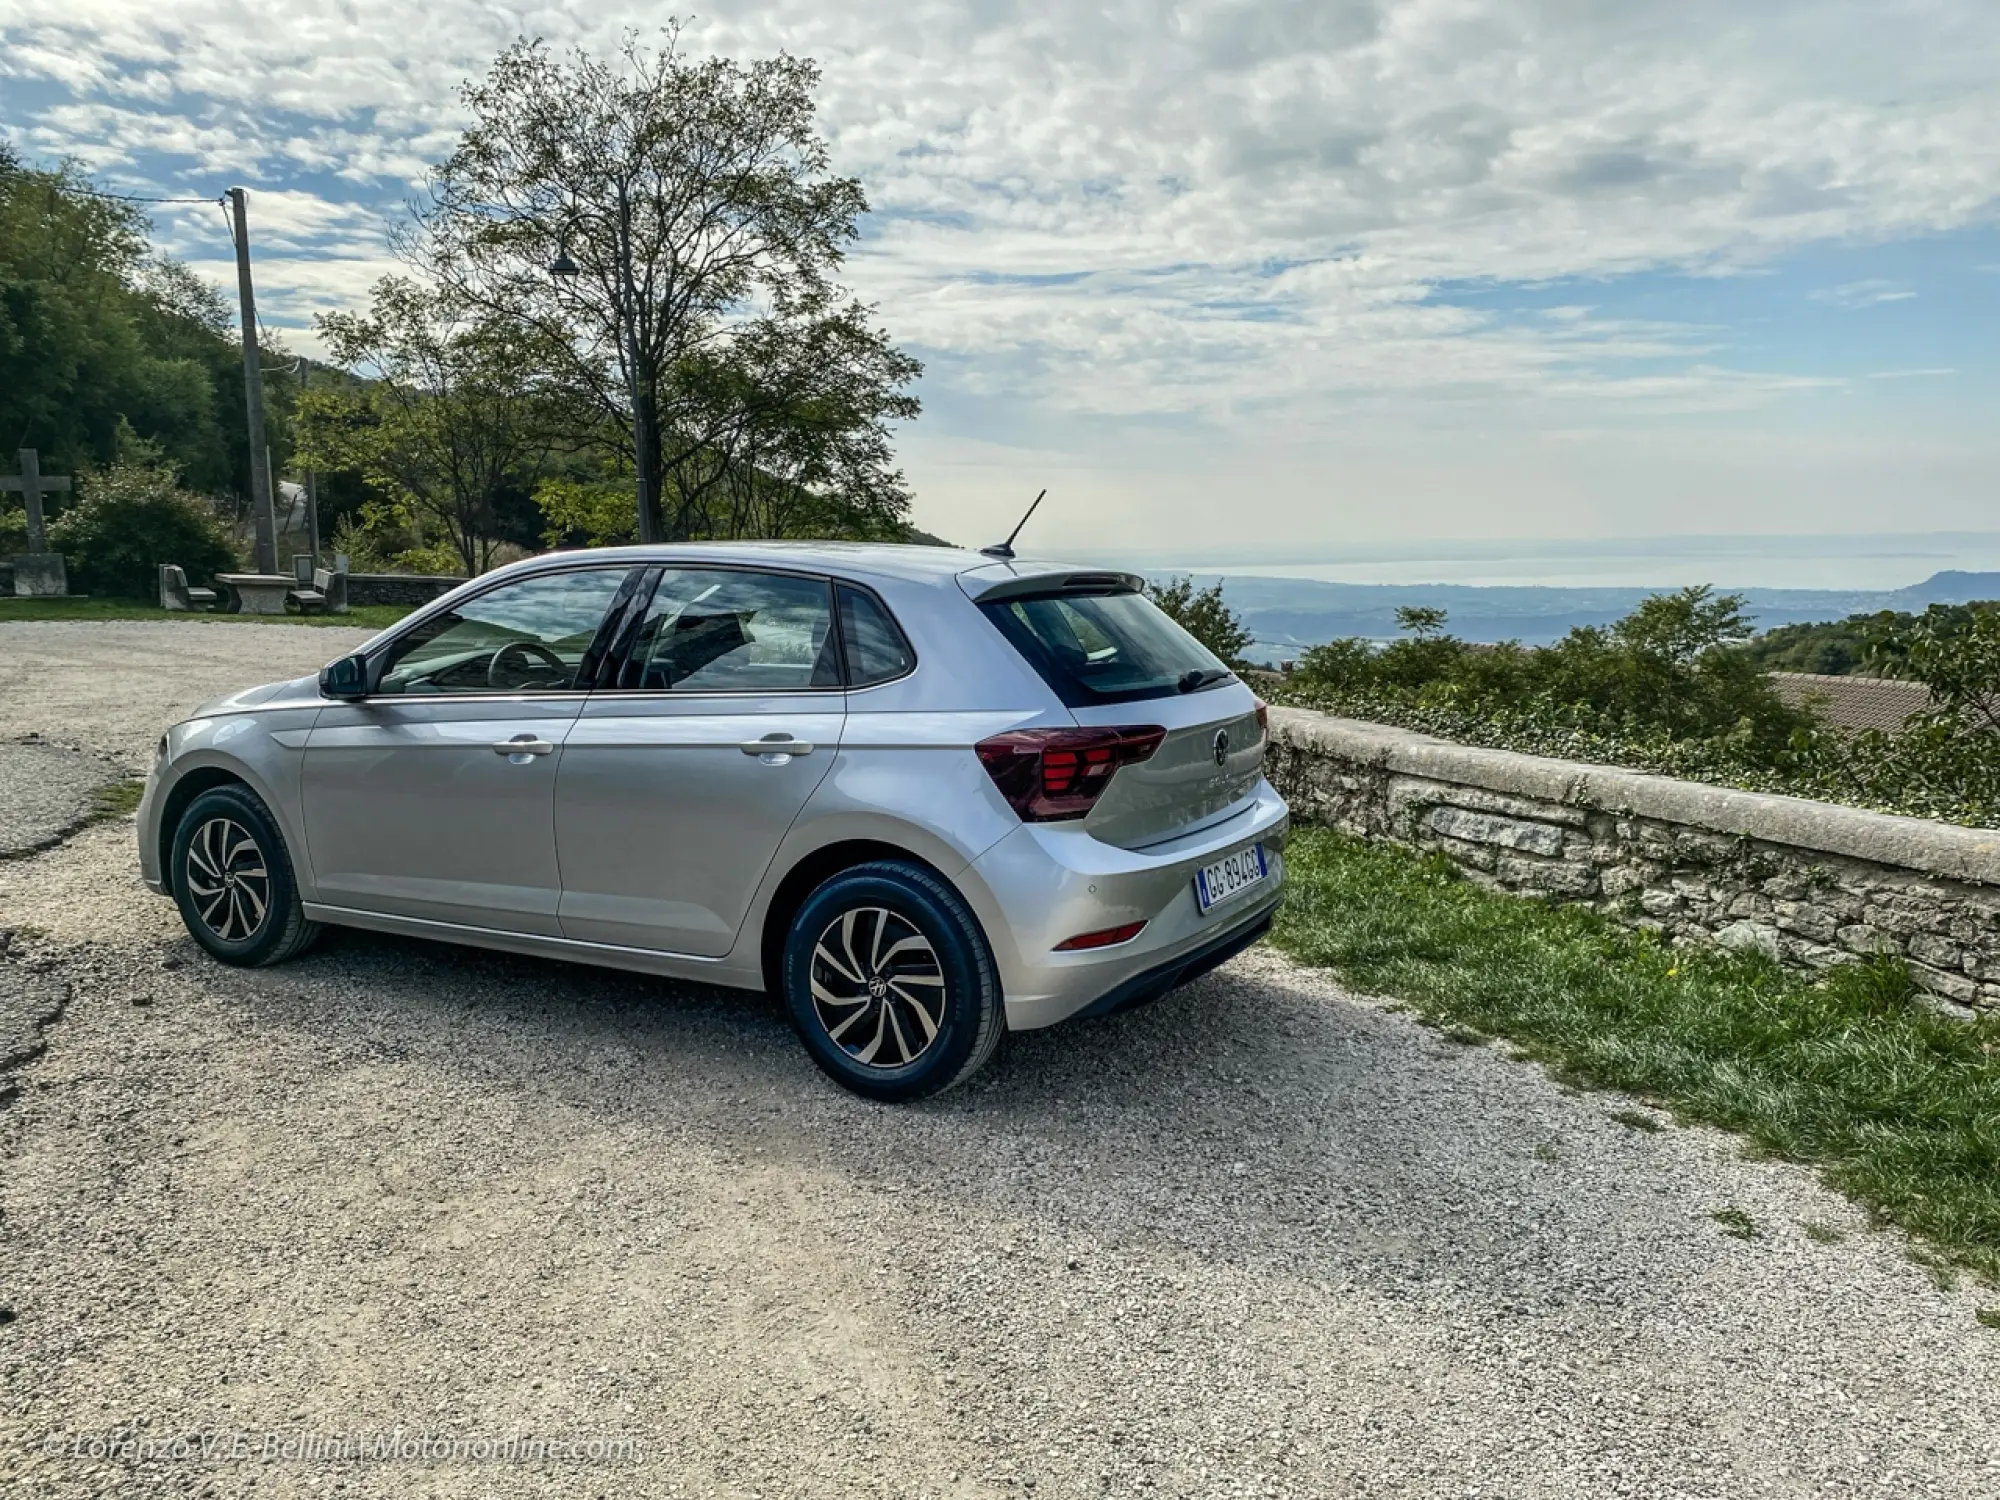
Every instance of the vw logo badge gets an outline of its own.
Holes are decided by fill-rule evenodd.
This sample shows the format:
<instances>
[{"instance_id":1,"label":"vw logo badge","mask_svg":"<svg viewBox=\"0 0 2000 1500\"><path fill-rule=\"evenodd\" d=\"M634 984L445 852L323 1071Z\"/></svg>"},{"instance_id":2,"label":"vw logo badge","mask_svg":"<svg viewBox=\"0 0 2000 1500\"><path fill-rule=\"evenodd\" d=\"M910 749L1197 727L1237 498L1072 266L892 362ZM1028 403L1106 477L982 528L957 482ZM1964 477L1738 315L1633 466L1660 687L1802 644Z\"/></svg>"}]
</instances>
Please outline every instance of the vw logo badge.
<instances>
[{"instance_id":1,"label":"vw logo badge","mask_svg":"<svg viewBox=\"0 0 2000 1500\"><path fill-rule=\"evenodd\" d=\"M1230 738L1227 729L1218 729L1214 737L1213 746L1213 753L1215 764L1220 767L1225 765L1230 745Z\"/></svg>"}]
</instances>

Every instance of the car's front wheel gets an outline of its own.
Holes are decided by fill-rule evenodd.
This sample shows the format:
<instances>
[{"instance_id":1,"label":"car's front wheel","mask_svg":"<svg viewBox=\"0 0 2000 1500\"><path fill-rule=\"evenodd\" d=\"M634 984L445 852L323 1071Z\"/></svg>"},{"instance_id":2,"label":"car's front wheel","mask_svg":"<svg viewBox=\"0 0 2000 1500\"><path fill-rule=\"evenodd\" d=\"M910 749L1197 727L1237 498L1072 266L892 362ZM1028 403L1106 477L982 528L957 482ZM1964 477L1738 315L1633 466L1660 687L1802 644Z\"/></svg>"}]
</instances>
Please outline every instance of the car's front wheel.
<instances>
[{"instance_id":1,"label":"car's front wheel","mask_svg":"<svg viewBox=\"0 0 2000 1500\"><path fill-rule=\"evenodd\" d=\"M289 854L273 816L255 794L242 785L227 785L201 792L185 809L176 828L171 851L172 889L191 935L213 956L232 965L250 967L280 963L305 949L319 933L319 924L305 919Z\"/></svg>"},{"instance_id":2,"label":"car's front wheel","mask_svg":"<svg viewBox=\"0 0 2000 1500\"><path fill-rule=\"evenodd\" d=\"M972 912L955 890L929 869L913 863L878 860L829 877L800 907L786 937L782 970L783 992L795 1028L819 1066L842 1085L869 1098L898 1103L937 1094L963 1081L989 1060L1005 1029L1001 990L990 950Z\"/></svg>"}]
</instances>

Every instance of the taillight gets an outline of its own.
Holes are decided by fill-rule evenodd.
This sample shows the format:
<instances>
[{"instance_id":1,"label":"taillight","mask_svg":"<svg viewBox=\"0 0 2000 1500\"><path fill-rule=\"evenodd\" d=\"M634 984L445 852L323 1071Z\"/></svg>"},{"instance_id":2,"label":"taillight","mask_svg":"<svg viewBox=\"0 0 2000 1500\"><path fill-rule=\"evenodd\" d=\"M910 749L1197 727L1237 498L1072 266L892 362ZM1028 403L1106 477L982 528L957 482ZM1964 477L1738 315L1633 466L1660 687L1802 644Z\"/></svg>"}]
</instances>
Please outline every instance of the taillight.
<instances>
[{"instance_id":1,"label":"taillight","mask_svg":"<svg viewBox=\"0 0 2000 1500\"><path fill-rule=\"evenodd\" d=\"M1260 698L1255 700L1255 712L1260 731L1260 738L1268 740L1269 731L1269 705Z\"/></svg>"},{"instance_id":2,"label":"taillight","mask_svg":"<svg viewBox=\"0 0 2000 1500\"><path fill-rule=\"evenodd\" d=\"M1146 760L1159 748L1166 730L1154 725L1009 731L980 742L974 749L999 791L1024 821L1054 821L1080 818L1087 813L1121 766Z\"/></svg>"}]
</instances>

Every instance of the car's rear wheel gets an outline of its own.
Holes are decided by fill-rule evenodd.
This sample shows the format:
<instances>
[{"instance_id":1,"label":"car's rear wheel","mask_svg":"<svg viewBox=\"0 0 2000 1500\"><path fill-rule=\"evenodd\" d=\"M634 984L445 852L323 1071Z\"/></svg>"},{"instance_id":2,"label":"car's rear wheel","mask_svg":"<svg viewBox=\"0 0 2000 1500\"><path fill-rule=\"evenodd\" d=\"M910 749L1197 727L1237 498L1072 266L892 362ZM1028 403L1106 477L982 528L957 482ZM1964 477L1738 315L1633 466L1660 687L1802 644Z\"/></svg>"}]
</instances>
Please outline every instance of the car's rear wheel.
<instances>
[{"instance_id":1,"label":"car's rear wheel","mask_svg":"<svg viewBox=\"0 0 2000 1500\"><path fill-rule=\"evenodd\" d=\"M280 963L300 952L317 937L320 927L305 918L288 852L273 816L249 788L230 784L201 793L186 808L175 831L171 857L173 891L189 932L209 953L228 964L250 967Z\"/></svg>"},{"instance_id":2,"label":"car's rear wheel","mask_svg":"<svg viewBox=\"0 0 2000 1500\"><path fill-rule=\"evenodd\" d=\"M901 1102L935 1095L963 1081L988 1061L1005 1030L1001 991L991 953L975 918L958 893L932 871L913 863L877 860L833 875L807 898L792 921L784 948L781 984L794 1027L819 1066L849 1090L877 1100Z\"/></svg>"}]
</instances>

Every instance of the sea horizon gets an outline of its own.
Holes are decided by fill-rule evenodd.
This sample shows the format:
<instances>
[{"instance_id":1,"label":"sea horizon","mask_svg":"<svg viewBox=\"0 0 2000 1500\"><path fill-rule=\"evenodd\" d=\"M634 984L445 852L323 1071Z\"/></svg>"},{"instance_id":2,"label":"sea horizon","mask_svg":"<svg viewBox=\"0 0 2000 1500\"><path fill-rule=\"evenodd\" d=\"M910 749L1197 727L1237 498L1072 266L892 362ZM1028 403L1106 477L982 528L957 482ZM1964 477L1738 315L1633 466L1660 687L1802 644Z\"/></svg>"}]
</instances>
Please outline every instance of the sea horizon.
<instances>
[{"instance_id":1,"label":"sea horizon","mask_svg":"<svg viewBox=\"0 0 2000 1500\"><path fill-rule=\"evenodd\" d=\"M1917 585L1940 571L2000 572L2000 531L1826 535L1710 536L1617 538L1443 539L1360 544L1344 549L1309 549L1304 557L1248 548L1231 553L1210 549L1113 555L1098 552L1088 559L1156 573L1190 573L1199 578L1234 577L1301 580L1365 585L1672 589L1705 582L1718 588L1888 592Z\"/></svg>"}]
</instances>

